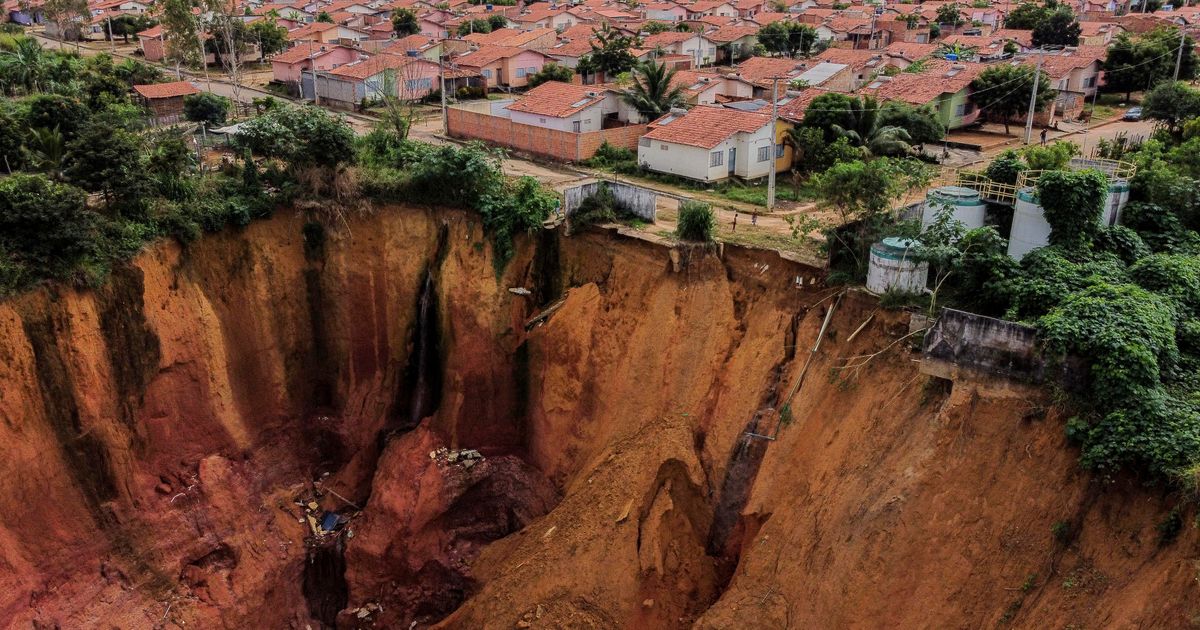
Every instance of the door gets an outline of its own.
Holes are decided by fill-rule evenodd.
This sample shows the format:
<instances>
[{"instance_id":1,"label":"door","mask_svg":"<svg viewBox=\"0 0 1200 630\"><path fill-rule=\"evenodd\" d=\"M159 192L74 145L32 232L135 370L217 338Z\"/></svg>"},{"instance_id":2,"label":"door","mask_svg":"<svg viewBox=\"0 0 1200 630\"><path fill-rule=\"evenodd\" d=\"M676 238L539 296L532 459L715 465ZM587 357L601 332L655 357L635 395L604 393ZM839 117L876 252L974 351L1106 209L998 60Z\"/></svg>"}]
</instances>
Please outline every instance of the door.
<instances>
[{"instance_id":1,"label":"door","mask_svg":"<svg viewBox=\"0 0 1200 630\"><path fill-rule=\"evenodd\" d=\"M733 174L735 170L736 151L736 147L729 148L728 157L728 173Z\"/></svg>"}]
</instances>

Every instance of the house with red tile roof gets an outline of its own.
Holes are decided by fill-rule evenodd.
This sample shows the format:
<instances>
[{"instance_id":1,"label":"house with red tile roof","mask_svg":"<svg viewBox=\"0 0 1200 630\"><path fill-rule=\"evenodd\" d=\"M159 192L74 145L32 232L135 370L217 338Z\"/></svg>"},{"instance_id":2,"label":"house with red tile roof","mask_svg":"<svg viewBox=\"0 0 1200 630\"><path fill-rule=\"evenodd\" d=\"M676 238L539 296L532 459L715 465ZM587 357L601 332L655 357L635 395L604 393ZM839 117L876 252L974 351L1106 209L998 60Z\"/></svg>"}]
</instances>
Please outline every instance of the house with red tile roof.
<instances>
[{"instance_id":1,"label":"house with red tile roof","mask_svg":"<svg viewBox=\"0 0 1200 630\"><path fill-rule=\"evenodd\" d=\"M717 44L703 35L690 32L679 32L669 31L648 36L643 39L642 48L649 50L660 49L669 54L688 55L693 61L693 66L709 65L716 62L717 54Z\"/></svg>"},{"instance_id":2,"label":"house with red tile roof","mask_svg":"<svg viewBox=\"0 0 1200 630\"><path fill-rule=\"evenodd\" d=\"M929 105L948 129L956 129L973 123L979 117L979 110L971 99L971 83L985 68L987 64L963 62L954 63L939 59L928 60L925 70L919 73L903 72L894 76L878 76L872 82L860 89L860 94L872 96L882 101L895 100L918 106Z\"/></svg>"},{"instance_id":3,"label":"house with red tile roof","mask_svg":"<svg viewBox=\"0 0 1200 630\"><path fill-rule=\"evenodd\" d=\"M645 19L663 22L672 23L687 19L688 11L684 6L673 2L656 2L654 3L643 4L640 8Z\"/></svg>"},{"instance_id":4,"label":"house with red tile roof","mask_svg":"<svg viewBox=\"0 0 1200 630\"><path fill-rule=\"evenodd\" d=\"M338 43L346 43L366 40L370 38L370 34L366 31L324 22L313 22L288 32L288 41L311 41L329 44Z\"/></svg>"},{"instance_id":5,"label":"house with red tile roof","mask_svg":"<svg viewBox=\"0 0 1200 630\"><path fill-rule=\"evenodd\" d=\"M1042 69L1050 79L1053 87L1057 92L1054 104L1054 110L1051 115L1070 120L1078 117L1086 103L1097 91L1102 79L1103 63L1108 53L1105 46L1078 46L1042 56ZM1026 64L1036 63L1035 56L1025 59Z\"/></svg>"},{"instance_id":6,"label":"house with red tile roof","mask_svg":"<svg viewBox=\"0 0 1200 630\"><path fill-rule=\"evenodd\" d=\"M398 98L403 101L415 101L425 97L439 87L439 65L425 59L384 53L380 53L323 71L315 71L316 91L322 105L346 109L358 108L363 102L371 102L386 97ZM313 71L304 71L301 79L310 85L314 75Z\"/></svg>"},{"instance_id":7,"label":"house with red tile roof","mask_svg":"<svg viewBox=\"0 0 1200 630\"><path fill-rule=\"evenodd\" d=\"M494 45L542 50L553 47L558 41L558 33L552 28L540 28L529 30L520 30L512 28L501 28L488 33L475 33L464 36L463 39L479 45Z\"/></svg>"},{"instance_id":8,"label":"house with red tile roof","mask_svg":"<svg viewBox=\"0 0 1200 630\"><path fill-rule=\"evenodd\" d=\"M420 34L414 34L399 39L393 40L381 47L379 51L400 55L419 56L436 62L440 57L444 47L442 42L434 38L430 38Z\"/></svg>"},{"instance_id":9,"label":"house with red tile roof","mask_svg":"<svg viewBox=\"0 0 1200 630\"><path fill-rule=\"evenodd\" d=\"M585 86L554 81L550 81L530 90L523 96L505 108L515 123L578 133L595 131L624 125L639 120L638 111L623 102L616 92L600 86Z\"/></svg>"},{"instance_id":10,"label":"house with red tile roof","mask_svg":"<svg viewBox=\"0 0 1200 630\"><path fill-rule=\"evenodd\" d=\"M458 66L478 72L487 82L489 86L496 86L504 88L517 88L527 86L528 77L539 72L547 60L547 56L537 51L514 47L487 45L459 56L454 60Z\"/></svg>"},{"instance_id":11,"label":"house with red tile roof","mask_svg":"<svg viewBox=\"0 0 1200 630\"><path fill-rule=\"evenodd\" d=\"M277 54L271 58L272 80L289 88L294 95L299 95L301 73L305 70L329 70L359 59L360 52L351 48L334 44L325 44L314 42L302 42L287 50Z\"/></svg>"},{"instance_id":12,"label":"house with red tile roof","mask_svg":"<svg viewBox=\"0 0 1200 630\"><path fill-rule=\"evenodd\" d=\"M673 111L650 124L649 131L639 140L638 161L645 168L705 182L721 181L734 176L744 179L756 179L767 176L771 169L780 170L778 157L784 154L782 145L778 143L778 134L769 114L702 105L687 111Z\"/></svg>"},{"instance_id":13,"label":"house with red tile roof","mask_svg":"<svg viewBox=\"0 0 1200 630\"><path fill-rule=\"evenodd\" d=\"M184 98L190 95L199 94L201 90L191 83L186 81L140 85L134 85L133 89L142 105L149 111L152 124L159 125L171 124L183 120Z\"/></svg>"},{"instance_id":14,"label":"house with red tile roof","mask_svg":"<svg viewBox=\"0 0 1200 630\"><path fill-rule=\"evenodd\" d=\"M758 43L757 34L760 27L753 25L743 25L724 26L707 32L703 35L717 45L717 63L735 63L743 60L753 55L754 49Z\"/></svg>"},{"instance_id":15,"label":"house with red tile roof","mask_svg":"<svg viewBox=\"0 0 1200 630\"><path fill-rule=\"evenodd\" d=\"M153 62L162 61L165 57L165 49L163 28L159 24L137 33L140 48L146 61Z\"/></svg>"}]
</instances>

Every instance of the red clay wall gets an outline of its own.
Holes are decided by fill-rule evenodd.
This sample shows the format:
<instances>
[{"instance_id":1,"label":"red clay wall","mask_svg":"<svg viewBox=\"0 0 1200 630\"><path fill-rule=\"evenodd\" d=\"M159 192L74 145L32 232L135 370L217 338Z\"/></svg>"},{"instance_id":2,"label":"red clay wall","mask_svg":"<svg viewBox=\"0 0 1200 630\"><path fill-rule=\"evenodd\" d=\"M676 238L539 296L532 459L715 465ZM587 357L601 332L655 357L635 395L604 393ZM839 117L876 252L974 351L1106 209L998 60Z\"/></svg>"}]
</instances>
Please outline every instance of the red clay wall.
<instances>
[{"instance_id":1,"label":"red clay wall","mask_svg":"<svg viewBox=\"0 0 1200 630\"><path fill-rule=\"evenodd\" d=\"M517 123L505 118L451 107L448 111L448 134L453 137L477 139L529 153L565 161L580 161L590 158L604 142L636 151L638 138L646 132L646 125L636 125L593 132L578 133L555 130Z\"/></svg>"}]
</instances>

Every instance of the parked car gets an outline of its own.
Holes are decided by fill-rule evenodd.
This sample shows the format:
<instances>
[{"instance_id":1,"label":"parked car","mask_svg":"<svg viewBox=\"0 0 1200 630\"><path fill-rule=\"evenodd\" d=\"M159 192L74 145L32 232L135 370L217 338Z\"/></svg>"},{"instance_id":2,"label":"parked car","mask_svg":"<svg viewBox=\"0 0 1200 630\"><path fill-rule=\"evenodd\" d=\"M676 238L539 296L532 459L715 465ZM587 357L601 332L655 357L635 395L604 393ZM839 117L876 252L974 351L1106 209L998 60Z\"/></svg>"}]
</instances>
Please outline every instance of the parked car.
<instances>
[{"instance_id":1,"label":"parked car","mask_svg":"<svg viewBox=\"0 0 1200 630\"><path fill-rule=\"evenodd\" d=\"M1140 121L1142 118L1142 111L1143 111L1141 107L1133 107L1127 110L1123 117L1123 120L1128 121Z\"/></svg>"}]
</instances>

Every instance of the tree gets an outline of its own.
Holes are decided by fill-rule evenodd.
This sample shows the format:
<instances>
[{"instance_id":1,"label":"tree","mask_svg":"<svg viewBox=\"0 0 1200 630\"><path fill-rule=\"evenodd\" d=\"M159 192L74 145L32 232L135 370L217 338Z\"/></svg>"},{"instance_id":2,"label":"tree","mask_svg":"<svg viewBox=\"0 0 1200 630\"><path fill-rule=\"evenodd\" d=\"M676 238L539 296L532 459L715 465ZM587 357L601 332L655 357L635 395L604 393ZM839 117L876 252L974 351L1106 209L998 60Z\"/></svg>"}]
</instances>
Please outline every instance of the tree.
<instances>
[{"instance_id":1,"label":"tree","mask_svg":"<svg viewBox=\"0 0 1200 630\"><path fill-rule=\"evenodd\" d=\"M106 38L111 34L112 37L122 37L125 43L129 43L129 37L154 26L157 22L150 18L144 15L132 14L123 14L111 19L106 30Z\"/></svg>"},{"instance_id":2,"label":"tree","mask_svg":"<svg viewBox=\"0 0 1200 630\"><path fill-rule=\"evenodd\" d=\"M393 30L398 38L419 33L421 29L417 15L413 10L405 8L400 8L393 12L391 19L393 26Z\"/></svg>"},{"instance_id":3,"label":"tree","mask_svg":"<svg viewBox=\"0 0 1200 630\"><path fill-rule=\"evenodd\" d=\"M1049 10L1045 7L1034 2L1023 2L1005 16L1004 24L1006 29L1032 30L1038 26L1049 14Z\"/></svg>"},{"instance_id":4,"label":"tree","mask_svg":"<svg viewBox=\"0 0 1200 630\"><path fill-rule=\"evenodd\" d=\"M107 204L134 199L141 188L143 176L140 160L141 146L139 137L132 132L100 123L90 123L82 129L76 138L67 147L65 175L68 181L88 191L102 193Z\"/></svg>"},{"instance_id":5,"label":"tree","mask_svg":"<svg viewBox=\"0 0 1200 630\"><path fill-rule=\"evenodd\" d=\"M1145 96L1143 104L1143 113L1145 117L1160 121L1173 135L1177 136L1181 135L1183 121L1200 116L1200 92L1181 82L1161 83Z\"/></svg>"},{"instance_id":6,"label":"tree","mask_svg":"<svg viewBox=\"0 0 1200 630\"><path fill-rule=\"evenodd\" d=\"M465 21L458 26L457 33L460 36L465 36L474 33L489 33L493 30L490 21L483 19L474 19Z\"/></svg>"},{"instance_id":7,"label":"tree","mask_svg":"<svg viewBox=\"0 0 1200 630\"><path fill-rule=\"evenodd\" d=\"M651 20L644 23L641 30L648 34L655 34L671 30L671 25L660 21L655 21Z\"/></svg>"},{"instance_id":8,"label":"tree","mask_svg":"<svg viewBox=\"0 0 1200 630\"><path fill-rule=\"evenodd\" d=\"M1044 172L1037 181L1038 200L1051 231L1049 238L1049 244L1067 249L1081 248L1090 245L1100 226L1100 219L1108 189L1108 182L1104 175L1094 170L1071 171L1058 170Z\"/></svg>"},{"instance_id":9,"label":"tree","mask_svg":"<svg viewBox=\"0 0 1200 630\"><path fill-rule=\"evenodd\" d=\"M1028 107L1036 70L1033 66L1001 64L990 66L971 82L972 98L979 108L987 111L991 117L999 117L1005 125L1005 134L1009 133L1010 119L1025 111ZM1050 87L1050 81L1046 73L1042 71L1035 103L1036 110L1040 110L1054 98L1054 91Z\"/></svg>"},{"instance_id":10,"label":"tree","mask_svg":"<svg viewBox=\"0 0 1200 630\"><path fill-rule=\"evenodd\" d=\"M326 11L320 11L317 16L315 20L316 22L325 23L334 23L332 16Z\"/></svg>"},{"instance_id":11,"label":"tree","mask_svg":"<svg viewBox=\"0 0 1200 630\"><path fill-rule=\"evenodd\" d=\"M532 88L549 81L556 81L569 83L574 75L574 71L568 67L559 65L555 63L547 63L536 73L528 77L528 86Z\"/></svg>"},{"instance_id":12,"label":"tree","mask_svg":"<svg viewBox=\"0 0 1200 630\"><path fill-rule=\"evenodd\" d=\"M0 107L0 170L5 174L10 174L16 169L21 167L23 160L21 149L23 142L22 128L16 116L5 108Z\"/></svg>"},{"instance_id":13,"label":"tree","mask_svg":"<svg viewBox=\"0 0 1200 630\"><path fill-rule=\"evenodd\" d=\"M226 121L230 103L229 99L209 92L201 92L201 93L189 95L184 98L184 114L187 121L200 122L210 127L222 124Z\"/></svg>"},{"instance_id":14,"label":"tree","mask_svg":"<svg viewBox=\"0 0 1200 630\"><path fill-rule=\"evenodd\" d=\"M162 0L158 4L161 8L159 20L162 27L166 59L175 65L177 78L182 79L181 65L198 65L202 60L197 20L191 11L194 5L192 0Z\"/></svg>"},{"instance_id":15,"label":"tree","mask_svg":"<svg viewBox=\"0 0 1200 630\"><path fill-rule=\"evenodd\" d=\"M256 154L267 157L276 157L287 161L292 168L299 168L313 166L332 167L351 162L354 154L354 132L344 120L316 106L306 105L297 107L282 107L274 109L245 123L235 137L235 142L241 147L248 148Z\"/></svg>"},{"instance_id":16,"label":"tree","mask_svg":"<svg viewBox=\"0 0 1200 630\"><path fill-rule=\"evenodd\" d=\"M851 145L862 148L870 156L893 155L904 155L912 152L912 139L909 133L901 127L881 124L879 115L880 107L874 97L865 97L861 99L853 98L848 113L849 120L846 125L833 125L832 130L838 135L846 138Z\"/></svg>"},{"instance_id":17,"label":"tree","mask_svg":"<svg viewBox=\"0 0 1200 630\"><path fill-rule=\"evenodd\" d=\"M503 15L498 13L490 15L487 19L487 21L493 31L499 29L508 27L508 19Z\"/></svg>"},{"instance_id":18,"label":"tree","mask_svg":"<svg viewBox=\"0 0 1200 630\"><path fill-rule=\"evenodd\" d=\"M804 126L823 130L826 141L832 141L837 135L834 131L835 127L849 127L853 122L853 111L858 99L839 93L831 92L818 96L812 100L806 109L803 121Z\"/></svg>"},{"instance_id":19,"label":"tree","mask_svg":"<svg viewBox=\"0 0 1200 630\"><path fill-rule=\"evenodd\" d=\"M936 14L936 20L938 24L954 27L960 26L964 23L958 3L949 3L939 7Z\"/></svg>"},{"instance_id":20,"label":"tree","mask_svg":"<svg viewBox=\"0 0 1200 630\"><path fill-rule=\"evenodd\" d=\"M56 94L37 94L26 101L28 108L28 112L26 116L26 125L31 128L58 128L65 139L69 140L73 139L76 133L84 124L90 116L90 111L78 98Z\"/></svg>"},{"instance_id":21,"label":"tree","mask_svg":"<svg viewBox=\"0 0 1200 630\"><path fill-rule=\"evenodd\" d=\"M1079 154L1080 147L1073 142L1060 140L1045 146L1032 145L1022 149L1020 155L1030 170L1061 170L1066 168L1072 158Z\"/></svg>"},{"instance_id":22,"label":"tree","mask_svg":"<svg viewBox=\"0 0 1200 630\"><path fill-rule=\"evenodd\" d=\"M947 134L947 129L930 106L915 107L899 101L889 101L880 108L878 115L878 124L884 127L897 127L905 130L911 138L911 143L922 144L939 141Z\"/></svg>"},{"instance_id":23,"label":"tree","mask_svg":"<svg viewBox=\"0 0 1200 630\"><path fill-rule=\"evenodd\" d=\"M621 35L606 23L601 29L593 29L594 38L591 44L591 51L585 55L586 63L582 58L580 64L586 67L586 72L602 72L608 77L615 77L620 74L631 70L638 62L630 50L633 44L633 39ZM585 72L584 68L580 70L581 74Z\"/></svg>"},{"instance_id":24,"label":"tree","mask_svg":"<svg viewBox=\"0 0 1200 630\"><path fill-rule=\"evenodd\" d=\"M248 28L250 38L258 43L263 57L267 57L281 52L287 48L287 29L276 22L272 17L251 23Z\"/></svg>"},{"instance_id":25,"label":"tree","mask_svg":"<svg viewBox=\"0 0 1200 630\"><path fill-rule=\"evenodd\" d=\"M155 66L133 59L126 59L113 67L114 74L129 86L138 85L144 85L159 82L162 78L162 72Z\"/></svg>"},{"instance_id":26,"label":"tree","mask_svg":"<svg viewBox=\"0 0 1200 630\"><path fill-rule=\"evenodd\" d=\"M27 93L32 93L44 88L47 78L47 64L42 46L30 36L17 39L12 51L0 51L0 84L6 94L12 94L15 88L21 88Z\"/></svg>"},{"instance_id":27,"label":"tree","mask_svg":"<svg viewBox=\"0 0 1200 630\"><path fill-rule=\"evenodd\" d=\"M208 15L207 30L213 36L204 43L207 48L226 71L232 85L232 98L234 102L240 102L240 91L244 66L243 59L248 49L248 31L245 21L235 12L236 6L228 0L200 0Z\"/></svg>"},{"instance_id":28,"label":"tree","mask_svg":"<svg viewBox=\"0 0 1200 630\"><path fill-rule=\"evenodd\" d=\"M798 52L806 57L810 55L817 38L817 31L810 25L787 21L778 21L767 24L760 29L757 36L760 44L770 53L794 58Z\"/></svg>"},{"instance_id":29,"label":"tree","mask_svg":"<svg viewBox=\"0 0 1200 630\"><path fill-rule=\"evenodd\" d=\"M1196 76L1196 58L1194 52L1194 39L1185 36L1183 43L1184 48L1182 58L1177 54L1180 43L1179 31L1174 27L1161 27L1137 37L1120 32L1109 47L1104 65L1105 73L1105 90L1118 93L1125 92L1127 101L1133 91L1152 88L1159 83L1173 79L1176 59L1180 58L1180 80L1190 80Z\"/></svg>"},{"instance_id":30,"label":"tree","mask_svg":"<svg viewBox=\"0 0 1200 630\"><path fill-rule=\"evenodd\" d=\"M673 107L682 107L686 101L682 85L672 87L672 82L676 73L675 69L668 70L665 63L657 64L651 60L637 66L633 85L621 91L620 96L626 103L637 109L642 116L649 120L654 120L664 115Z\"/></svg>"},{"instance_id":31,"label":"tree","mask_svg":"<svg viewBox=\"0 0 1200 630\"><path fill-rule=\"evenodd\" d=\"M76 263L93 251L99 217L86 208L86 192L72 186L54 182L43 175L15 174L0 181L0 246L18 260L51 275L61 276L74 267Z\"/></svg>"},{"instance_id":32,"label":"tree","mask_svg":"<svg viewBox=\"0 0 1200 630\"><path fill-rule=\"evenodd\" d=\"M1034 46L1077 46L1081 32L1081 27L1076 17L1069 8L1062 6L1053 12L1038 24L1032 31L1032 42Z\"/></svg>"},{"instance_id":33,"label":"tree","mask_svg":"<svg viewBox=\"0 0 1200 630\"><path fill-rule=\"evenodd\" d=\"M90 16L89 6L87 0L47 0L42 6L43 13L46 18L55 24L60 38L65 41L69 38L76 39L76 47L78 51L79 25L86 16ZM75 32L71 32L73 26Z\"/></svg>"},{"instance_id":34,"label":"tree","mask_svg":"<svg viewBox=\"0 0 1200 630\"><path fill-rule=\"evenodd\" d=\"M28 168L36 172L44 173L52 179L58 179L61 173L66 155L66 142L61 131L57 128L36 127L30 129L23 147L23 158Z\"/></svg>"},{"instance_id":35,"label":"tree","mask_svg":"<svg viewBox=\"0 0 1200 630\"><path fill-rule=\"evenodd\" d=\"M949 44L944 42L939 44L937 49L932 54L936 57L945 59L948 58L960 60L972 60L976 58L978 54L978 46L969 46L959 43Z\"/></svg>"},{"instance_id":36,"label":"tree","mask_svg":"<svg viewBox=\"0 0 1200 630\"><path fill-rule=\"evenodd\" d=\"M1015 150L1009 149L997 156L989 165L985 171L986 176L991 180L1000 183L1015 185L1022 171L1026 170L1027 166Z\"/></svg>"}]
</instances>

